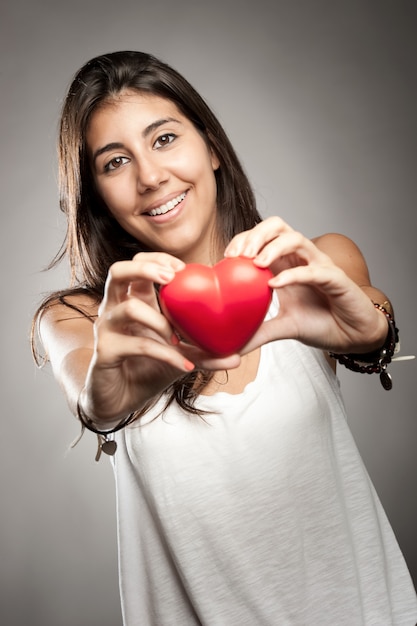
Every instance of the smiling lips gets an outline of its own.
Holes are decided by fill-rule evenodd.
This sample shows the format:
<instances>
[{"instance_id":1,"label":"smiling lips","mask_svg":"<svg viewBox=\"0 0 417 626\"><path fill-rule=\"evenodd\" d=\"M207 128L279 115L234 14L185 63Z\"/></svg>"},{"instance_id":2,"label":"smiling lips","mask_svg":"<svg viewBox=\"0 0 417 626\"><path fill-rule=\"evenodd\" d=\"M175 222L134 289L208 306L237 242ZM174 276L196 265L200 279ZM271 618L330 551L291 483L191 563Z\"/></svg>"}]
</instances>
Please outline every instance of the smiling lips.
<instances>
[{"instance_id":1,"label":"smiling lips","mask_svg":"<svg viewBox=\"0 0 417 626\"><path fill-rule=\"evenodd\" d=\"M161 215L165 214L170 211L181 202L183 201L186 196L186 192L183 192L182 194L164 204L159 207L148 212L148 215L153 216Z\"/></svg>"}]
</instances>

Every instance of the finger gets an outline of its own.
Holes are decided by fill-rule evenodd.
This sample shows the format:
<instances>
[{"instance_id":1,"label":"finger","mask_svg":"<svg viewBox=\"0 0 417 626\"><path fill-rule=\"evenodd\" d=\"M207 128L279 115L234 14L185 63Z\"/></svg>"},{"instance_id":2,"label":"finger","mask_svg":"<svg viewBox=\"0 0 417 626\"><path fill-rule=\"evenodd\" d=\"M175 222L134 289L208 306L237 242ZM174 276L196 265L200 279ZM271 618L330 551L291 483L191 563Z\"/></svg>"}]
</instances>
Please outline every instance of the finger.
<instances>
[{"instance_id":1,"label":"finger","mask_svg":"<svg viewBox=\"0 0 417 626\"><path fill-rule=\"evenodd\" d=\"M214 370L218 370L233 369L239 366L241 359L239 354L234 354L223 357L214 356L198 347L190 344L181 343L179 347L181 348L181 352L201 369Z\"/></svg>"},{"instance_id":2,"label":"finger","mask_svg":"<svg viewBox=\"0 0 417 626\"><path fill-rule=\"evenodd\" d=\"M167 267L172 267L176 271L177 271L185 266L184 262L178 258L170 254L163 252L142 252L135 254L132 260L136 262L154 262L158 263Z\"/></svg>"},{"instance_id":3,"label":"finger","mask_svg":"<svg viewBox=\"0 0 417 626\"><path fill-rule=\"evenodd\" d=\"M286 339L295 338L297 334L297 326L292 316L281 317L281 320L274 319L268 320L262 323L262 324L250 340L241 351L241 355L244 355L272 341Z\"/></svg>"},{"instance_id":4,"label":"finger","mask_svg":"<svg viewBox=\"0 0 417 626\"><path fill-rule=\"evenodd\" d=\"M162 362L184 372L188 372L193 370L195 366L188 358L171 346L152 337L146 336L122 335L124 334L114 333L115 340L106 342L106 348L97 350L97 354L96 363L101 367L115 367L128 358L140 357L144 357Z\"/></svg>"},{"instance_id":5,"label":"finger","mask_svg":"<svg viewBox=\"0 0 417 626\"><path fill-rule=\"evenodd\" d=\"M343 271L336 266L325 266L312 263L306 265L301 265L283 270L268 282L269 286L273 288L281 288L291 285L307 285L317 287L329 293L340 293L346 289L346 282L347 278Z\"/></svg>"},{"instance_id":6,"label":"finger","mask_svg":"<svg viewBox=\"0 0 417 626\"><path fill-rule=\"evenodd\" d=\"M265 245L258 255L254 259L255 266L264 267L270 267L277 259L284 259L292 256L292 262L294 265L299 264L303 265L316 262L328 263L328 258L307 238L297 231L292 231L275 238Z\"/></svg>"},{"instance_id":7,"label":"finger","mask_svg":"<svg viewBox=\"0 0 417 626\"><path fill-rule=\"evenodd\" d=\"M135 330L135 326L139 327L142 333L147 330L154 332L164 340L169 343L173 343L172 338L174 334L172 327L166 318L157 310L137 298L130 298L100 315L101 324L106 324L109 329L113 332L117 331L126 334L125 330L128 329L134 334L138 334Z\"/></svg>"},{"instance_id":8,"label":"finger","mask_svg":"<svg viewBox=\"0 0 417 626\"><path fill-rule=\"evenodd\" d=\"M134 290L138 290L138 284L140 285L139 289L141 294L145 292L150 293L154 283L164 284L170 281L174 276L176 271L179 271L186 266L183 262L170 255L162 253L155 254L149 253L140 253L134 257L131 261L120 261L115 263L110 267L105 287L105 300L112 305L121 301L127 297L132 285Z\"/></svg>"},{"instance_id":9,"label":"finger","mask_svg":"<svg viewBox=\"0 0 417 626\"><path fill-rule=\"evenodd\" d=\"M225 250L225 256L229 257L234 256L245 256L251 258L256 257L266 244L273 240L283 233L292 232L291 227L279 217L274 217L268 218L263 221L250 230L240 233L234 237Z\"/></svg>"}]
</instances>

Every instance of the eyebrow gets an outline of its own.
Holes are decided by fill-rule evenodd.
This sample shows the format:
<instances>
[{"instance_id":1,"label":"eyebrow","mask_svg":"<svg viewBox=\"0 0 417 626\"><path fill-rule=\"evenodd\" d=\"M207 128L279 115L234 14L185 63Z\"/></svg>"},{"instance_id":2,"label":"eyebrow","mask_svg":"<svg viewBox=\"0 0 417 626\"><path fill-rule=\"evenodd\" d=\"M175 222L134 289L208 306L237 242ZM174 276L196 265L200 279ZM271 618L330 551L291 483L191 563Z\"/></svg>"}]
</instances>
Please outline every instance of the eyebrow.
<instances>
[{"instance_id":1,"label":"eyebrow","mask_svg":"<svg viewBox=\"0 0 417 626\"><path fill-rule=\"evenodd\" d=\"M171 117L166 118L158 119L147 126L142 132L142 137L145 138L149 136L152 132L156 130L161 126L167 123L172 122L180 124L181 123L178 119ZM117 142L112 142L102 147L98 148L93 155L93 163L101 155L107 152L114 150L122 149L125 147L123 143Z\"/></svg>"}]
</instances>

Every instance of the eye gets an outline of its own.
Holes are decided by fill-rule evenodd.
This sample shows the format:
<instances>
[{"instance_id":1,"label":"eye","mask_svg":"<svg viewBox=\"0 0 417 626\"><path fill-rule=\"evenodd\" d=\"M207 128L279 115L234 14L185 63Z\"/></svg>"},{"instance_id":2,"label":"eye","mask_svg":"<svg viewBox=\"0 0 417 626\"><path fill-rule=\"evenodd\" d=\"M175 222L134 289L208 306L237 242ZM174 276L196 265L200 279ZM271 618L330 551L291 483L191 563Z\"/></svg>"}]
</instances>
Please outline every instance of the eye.
<instances>
[{"instance_id":1,"label":"eye","mask_svg":"<svg viewBox=\"0 0 417 626\"><path fill-rule=\"evenodd\" d=\"M166 146L170 144L176 139L176 135L173 133L169 133L161 135L157 140L156 140L153 147L158 149Z\"/></svg>"},{"instance_id":2,"label":"eye","mask_svg":"<svg viewBox=\"0 0 417 626\"><path fill-rule=\"evenodd\" d=\"M126 157L116 157L112 159L107 163L106 164L104 168L106 172L113 171L119 168L128 162L130 160Z\"/></svg>"}]
</instances>

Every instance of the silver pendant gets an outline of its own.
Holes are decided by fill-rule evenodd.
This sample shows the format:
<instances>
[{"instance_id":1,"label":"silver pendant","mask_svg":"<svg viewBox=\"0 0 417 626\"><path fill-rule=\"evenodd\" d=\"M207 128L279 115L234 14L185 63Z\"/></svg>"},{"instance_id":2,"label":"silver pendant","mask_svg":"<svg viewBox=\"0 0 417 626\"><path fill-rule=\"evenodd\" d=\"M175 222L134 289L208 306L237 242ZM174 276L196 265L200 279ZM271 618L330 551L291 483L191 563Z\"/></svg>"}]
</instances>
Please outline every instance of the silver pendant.
<instances>
[{"instance_id":1,"label":"silver pendant","mask_svg":"<svg viewBox=\"0 0 417 626\"><path fill-rule=\"evenodd\" d=\"M112 456L114 455L117 449L117 444L115 440L105 440L101 445L101 450L106 454Z\"/></svg>"},{"instance_id":2,"label":"silver pendant","mask_svg":"<svg viewBox=\"0 0 417 626\"><path fill-rule=\"evenodd\" d=\"M391 390L393 386L393 384L391 376L386 370L387 369L383 369L380 373L380 380L381 384L385 390Z\"/></svg>"},{"instance_id":3,"label":"silver pendant","mask_svg":"<svg viewBox=\"0 0 417 626\"><path fill-rule=\"evenodd\" d=\"M103 435L98 435L98 443L97 452L95 457L95 461L98 462L101 456L102 452L108 455L113 456L115 453L117 448L117 444L115 440L110 440L106 439Z\"/></svg>"}]
</instances>

